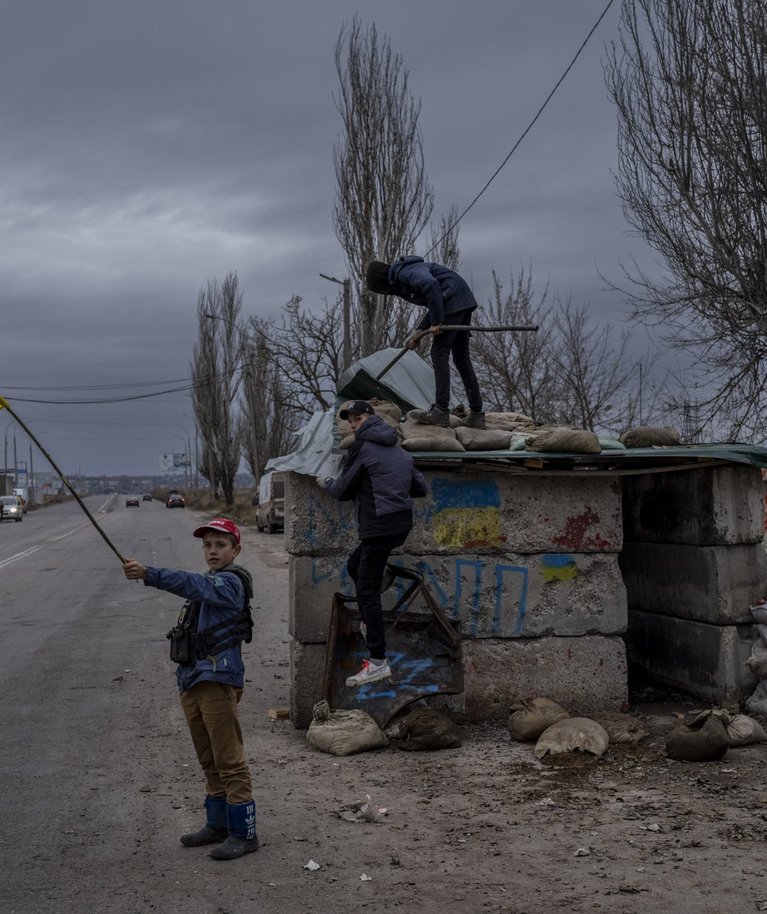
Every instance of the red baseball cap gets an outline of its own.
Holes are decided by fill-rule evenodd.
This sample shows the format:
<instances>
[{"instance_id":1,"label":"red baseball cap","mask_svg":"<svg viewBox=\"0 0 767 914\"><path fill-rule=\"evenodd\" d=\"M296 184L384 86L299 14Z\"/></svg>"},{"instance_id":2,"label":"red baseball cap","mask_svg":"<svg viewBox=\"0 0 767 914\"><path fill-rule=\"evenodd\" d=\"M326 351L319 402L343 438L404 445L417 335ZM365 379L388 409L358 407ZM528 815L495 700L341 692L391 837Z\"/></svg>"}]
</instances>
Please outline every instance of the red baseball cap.
<instances>
[{"instance_id":1,"label":"red baseball cap","mask_svg":"<svg viewBox=\"0 0 767 914\"><path fill-rule=\"evenodd\" d=\"M223 532L232 535L235 539L238 545L240 542L240 532L237 526L231 520L224 518L217 518L195 529L193 533L194 537L202 538L207 530L212 530L218 532Z\"/></svg>"}]
</instances>

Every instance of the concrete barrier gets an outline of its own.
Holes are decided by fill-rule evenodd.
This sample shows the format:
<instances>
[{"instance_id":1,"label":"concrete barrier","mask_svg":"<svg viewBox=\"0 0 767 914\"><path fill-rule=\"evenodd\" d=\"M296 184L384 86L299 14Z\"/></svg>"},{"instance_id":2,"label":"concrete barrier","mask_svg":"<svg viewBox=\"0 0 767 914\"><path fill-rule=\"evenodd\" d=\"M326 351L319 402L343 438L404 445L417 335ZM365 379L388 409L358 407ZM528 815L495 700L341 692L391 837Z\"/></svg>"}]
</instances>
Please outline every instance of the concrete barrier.
<instances>
[{"instance_id":1,"label":"concrete barrier","mask_svg":"<svg viewBox=\"0 0 767 914\"><path fill-rule=\"evenodd\" d=\"M698 545L711 545L761 542L764 534L761 500L762 483L760 469L749 466L728 466L625 477L623 484L624 535L627 542L656 542Z\"/></svg>"},{"instance_id":2,"label":"concrete barrier","mask_svg":"<svg viewBox=\"0 0 767 914\"><path fill-rule=\"evenodd\" d=\"M763 597L767 572L767 555L761 543L723 546L696 546L676 544L627 543L618 559L628 594L629 611L636 609L705 622L716 625L727 625L752 622L749 607Z\"/></svg>"},{"instance_id":3,"label":"concrete barrier","mask_svg":"<svg viewBox=\"0 0 767 914\"><path fill-rule=\"evenodd\" d=\"M657 680L715 703L725 705L737 704L751 693L756 685L756 679L744 664L750 655L756 634L752 625L715 625L653 613L634 610L629 613L627 645L629 661Z\"/></svg>"},{"instance_id":4,"label":"concrete barrier","mask_svg":"<svg viewBox=\"0 0 767 914\"><path fill-rule=\"evenodd\" d=\"M516 552L527 553L568 553L619 552L623 544L620 483L608 477L535 478L490 472L426 473L429 495L415 501L415 526L408 541L409 552L426 555L460 553L489 554ZM289 507L286 525L286 550L293 555L327 555L350 552L356 541L356 526L351 505L337 501L318 487L312 478L293 473L288 476L286 495Z\"/></svg>"},{"instance_id":5,"label":"concrete barrier","mask_svg":"<svg viewBox=\"0 0 767 914\"><path fill-rule=\"evenodd\" d=\"M590 633L617 634L626 630L626 591L615 554L591 554L415 555L399 552L392 557L393 563L416 569L422 573L438 603L452 619L460 619L464 638L518 638L551 635L572 636ZM300 642L318 643L326 640L333 594L337 591L352 595L355 591L345 568L346 556L289 556L289 631ZM383 606L391 606L402 593L402 583L384 593Z\"/></svg>"}]
</instances>

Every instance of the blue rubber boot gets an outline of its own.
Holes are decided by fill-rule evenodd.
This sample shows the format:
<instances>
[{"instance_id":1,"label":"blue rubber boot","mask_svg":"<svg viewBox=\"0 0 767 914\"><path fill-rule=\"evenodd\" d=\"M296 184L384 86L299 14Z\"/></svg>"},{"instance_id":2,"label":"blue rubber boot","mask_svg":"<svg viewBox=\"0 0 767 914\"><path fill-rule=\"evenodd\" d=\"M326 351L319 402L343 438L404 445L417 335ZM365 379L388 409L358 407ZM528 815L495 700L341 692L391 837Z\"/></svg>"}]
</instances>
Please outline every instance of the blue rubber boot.
<instances>
[{"instance_id":1,"label":"blue rubber boot","mask_svg":"<svg viewBox=\"0 0 767 914\"><path fill-rule=\"evenodd\" d=\"M259 849L259 843L256 831L256 808L254 800L239 804L228 804L228 812L229 834L225 841L212 851L210 855L213 859L224 860L235 859Z\"/></svg>"},{"instance_id":2,"label":"blue rubber boot","mask_svg":"<svg viewBox=\"0 0 767 914\"><path fill-rule=\"evenodd\" d=\"M185 834L180 837L180 844L189 847L200 846L224 841L228 834L227 811L226 797L216 797L206 796L205 802L206 816L207 820L205 825L196 832Z\"/></svg>"}]
</instances>

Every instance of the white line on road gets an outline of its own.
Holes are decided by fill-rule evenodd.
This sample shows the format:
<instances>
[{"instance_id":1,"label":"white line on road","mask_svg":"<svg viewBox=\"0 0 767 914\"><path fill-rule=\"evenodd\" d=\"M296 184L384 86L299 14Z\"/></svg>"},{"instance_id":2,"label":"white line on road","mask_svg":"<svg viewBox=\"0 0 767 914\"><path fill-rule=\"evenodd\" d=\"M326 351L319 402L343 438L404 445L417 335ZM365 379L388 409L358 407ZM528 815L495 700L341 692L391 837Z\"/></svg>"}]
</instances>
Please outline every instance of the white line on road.
<instances>
[{"instance_id":1,"label":"white line on road","mask_svg":"<svg viewBox=\"0 0 767 914\"><path fill-rule=\"evenodd\" d=\"M0 569L37 551L45 546L53 543L69 536L77 532L88 525L84 523L74 528L57 536L51 538L39 544L12 556L4 560L0 561Z\"/></svg>"}]
</instances>

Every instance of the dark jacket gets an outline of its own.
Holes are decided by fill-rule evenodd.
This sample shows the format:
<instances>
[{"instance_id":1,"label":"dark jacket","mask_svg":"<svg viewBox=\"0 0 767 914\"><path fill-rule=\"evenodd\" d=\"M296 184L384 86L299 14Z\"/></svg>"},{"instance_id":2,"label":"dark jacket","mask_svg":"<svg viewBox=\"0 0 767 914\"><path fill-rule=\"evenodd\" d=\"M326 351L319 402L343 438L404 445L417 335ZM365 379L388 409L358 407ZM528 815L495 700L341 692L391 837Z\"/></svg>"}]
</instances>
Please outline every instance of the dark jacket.
<instances>
[{"instance_id":1,"label":"dark jacket","mask_svg":"<svg viewBox=\"0 0 767 914\"><path fill-rule=\"evenodd\" d=\"M475 310L478 306L476 300L468 284L458 273L436 263L428 262L417 256L409 256L393 262L389 269L388 277L393 293L408 301L428 308L428 312L420 322L417 328L422 329L443 324L446 316L467 310Z\"/></svg>"},{"instance_id":2,"label":"dark jacket","mask_svg":"<svg viewBox=\"0 0 767 914\"><path fill-rule=\"evenodd\" d=\"M414 465L412 456L398 445L397 432L378 415L369 417L356 433L356 440L349 450L344 470L341 476L328 482L327 491L340 500L354 500L356 504L358 528L361 538L395 535L408 532L412 527L412 498L426 495L427 490L424 478Z\"/></svg>"},{"instance_id":3,"label":"dark jacket","mask_svg":"<svg viewBox=\"0 0 767 914\"><path fill-rule=\"evenodd\" d=\"M224 569L203 574L147 566L145 585L173 593L181 597L201 603L197 628L198 632L230 620L233 625L244 609L246 598L245 589L239 576ZM187 663L180 663L177 667L177 681L180 692L187 691L201 681L219 682L239 688L244 687L244 667L240 642L222 650L211 660L206 658Z\"/></svg>"}]
</instances>

